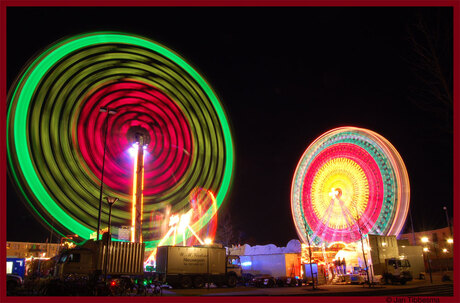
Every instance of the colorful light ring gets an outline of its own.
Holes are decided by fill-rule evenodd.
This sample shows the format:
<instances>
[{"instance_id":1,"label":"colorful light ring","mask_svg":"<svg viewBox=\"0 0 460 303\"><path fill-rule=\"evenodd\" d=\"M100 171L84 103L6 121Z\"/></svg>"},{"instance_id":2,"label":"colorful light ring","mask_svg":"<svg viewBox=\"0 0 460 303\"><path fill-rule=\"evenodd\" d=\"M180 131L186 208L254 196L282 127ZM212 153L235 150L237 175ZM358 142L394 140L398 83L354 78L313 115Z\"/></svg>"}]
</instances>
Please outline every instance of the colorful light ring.
<instances>
[{"instance_id":1,"label":"colorful light ring","mask_svg":"<svg viewBox=\"0 0 460 303\"><path fill-rule=\"evenodd\" d=\"M99 113L99 107L107 107L117 110L117 114L108 118L107 149L104 173L104 194L120 198L112 212L113 225L129 225L132 188L132 159L127 152L130 146L133 129L141 130L150 137L145 160L144 218L172 203L172 212L180 212L189 207L188 194L196 187L205 187L216 193L217 208L221 205L229 189L233 167L233 146L229 127L223 108L209 85L194 69L175 53L148 39L127 34L102 32L76 36L58 43L47 49L28 66L10 92L7 120L7 144L9 169L33 210L49 225L50 219L60 224L59 232L65 233L72 232L87 240L96 228L106 117L107 113ZM200 218L200 226L205 226L212 218L211 213ZM144 229L144 239L149 239L148 246L154 246L160 239L150 239ZM108 207L104 206L102 217L104 225L107 221Z\"/></svg>"},{"instance_id":2,"label":"colorful light ring","mask_svg":"<svg viewBox=\"0 0 460 303\"><path fill-rule=\"evenodd\" d=\"M83 162L87 165L90 171L95 172L95 181L100 180L102 168L102 159L104 146L105 114L101 115L98 110L100 106L117 109L117 114L109 119L107 143L109 147L106 158L104 172L111 177L104 180L105 185L119 192L126 192L131 190L132 176L132 157L127 146L131 146L130 129L134 128L144 130L152 140L146 150L147 162L149 157L155 160L145 167L144 178L150 181L145 183L144 196L151 196L160 194L164 197L168 190L176 185L177 180L181 180L190 163L190 155L193 149L191 132L187 120L175 103L161 92L144 83L122 80L118 82L109 83L89 96L81 109L77 127L77 137L73 140L79 142ZM100 129L104 131L95 133L94 129Z\"/></svg>"},{"instance_id":3,"label":"colorful light ring","mask_svg":"<svg viewBox=\"0 0 460 303\"><path fill-rule=\"evenodd\" d=\"M294 221L299 237L307 244L307 232L311 242L316 244L340 242L349 243L359 240L362 234L398 235L401 230L408 212L410 193L408 174L402 159L396 149L384 138L378 134L369 130L353 127L340 127L332 130L322 135L311 144L304 153L295 171L291 192L291 207Z\"/></svg>"}]
</instances>

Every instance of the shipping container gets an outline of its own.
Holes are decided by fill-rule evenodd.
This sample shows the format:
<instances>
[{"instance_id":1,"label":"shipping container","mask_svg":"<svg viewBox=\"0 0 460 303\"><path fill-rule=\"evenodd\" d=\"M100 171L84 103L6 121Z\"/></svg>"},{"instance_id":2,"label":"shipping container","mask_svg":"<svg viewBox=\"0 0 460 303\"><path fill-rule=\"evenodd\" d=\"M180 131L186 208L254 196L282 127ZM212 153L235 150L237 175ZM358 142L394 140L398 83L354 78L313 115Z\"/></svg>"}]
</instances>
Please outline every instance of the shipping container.
<instances>
[{"instance_id":1,"label":"shipping container","mask_svg":"<svg viewBox=\"0 0 460 303\"><path fill-rule=\"evenodd\" d=\"M426 272L425 271L425 266L424 261L423 250L421 246L400 245L402 246L399 246L399 253L400 259L407 259L410 263L411 267L410 271L411 270L413 277L420 278L422 273Z\"/></svg>"},{"instance_id":2,"label":"shipping container","mask_svg":"<svg viewBox=\"0 0 460 303\"><path fill-rule=\"evenodd\" d=\"M234 287L241 276L241 267L227 258L225 248L214 246L162 246L158 248L156 258L156 268L155 272L161 276L163 280L174 286L179 286L185 288L193 287L198 288L203 287L206 282Z\"/></svg>"},{"instance_id":3,"label":"shipping container","mask_svg":"<svg viewBox=\"0 0 460 303\"><path fill-rule=\"evenodd\" d=\"M399 258L398 246L396 236L387 236L373 235L369 234L368 236L369 240L370 252L373 271L374 275L383 275L385 268L385 260L393 258Z\"/></svg>"},{"instance_id":4,"label":"shipping container","mask_svg":"<svg viewBox=\"0 0 460 303\"><path fill-rule=\"evenodd\" d=\"M145 243L121 242L116 242L110 241L108 246L106 241L96 241L90 240L80 247L71 249L63 252L60 256L56 268L56 275L61 278L68 274L81 275L86 275L90 276L100 274L105 274L107 269L107 275L143 275L143 270Z\"/></svg>"}]
</instances>

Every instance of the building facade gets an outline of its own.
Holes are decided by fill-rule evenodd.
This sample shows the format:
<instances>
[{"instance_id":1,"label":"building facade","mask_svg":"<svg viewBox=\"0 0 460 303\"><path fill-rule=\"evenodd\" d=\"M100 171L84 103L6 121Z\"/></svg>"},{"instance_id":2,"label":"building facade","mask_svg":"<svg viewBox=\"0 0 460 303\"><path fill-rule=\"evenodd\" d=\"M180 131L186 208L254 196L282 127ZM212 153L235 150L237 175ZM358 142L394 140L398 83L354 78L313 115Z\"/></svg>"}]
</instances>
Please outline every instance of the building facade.
<instances>
[{"instance_id":1,"label":"building facade","mask_svg":"<svg viewBox=\"0 0 460 303\"><path fill-rule=\"evenodd\" d=\"M36 258L53 257L58 255L60 248L60 244L54 243L44 243L22 242L17 242L9 241L6 243L7 247L7 258L28 258L32 257Z\"/></svg>"},{"instance_id":2,"label":"building facade","mask_svg":"<svg viewBox=\"0 0 460 303\"><path fill-rule=\"evenodd\" d=\"M406 240L412 245L418 245L428 249L429 254L433 258L453 258L453 235L451 235L450 229L447 227L440 229L418 232L402 234L399 236L399 240Z\"/></svg>"}]
</instances>

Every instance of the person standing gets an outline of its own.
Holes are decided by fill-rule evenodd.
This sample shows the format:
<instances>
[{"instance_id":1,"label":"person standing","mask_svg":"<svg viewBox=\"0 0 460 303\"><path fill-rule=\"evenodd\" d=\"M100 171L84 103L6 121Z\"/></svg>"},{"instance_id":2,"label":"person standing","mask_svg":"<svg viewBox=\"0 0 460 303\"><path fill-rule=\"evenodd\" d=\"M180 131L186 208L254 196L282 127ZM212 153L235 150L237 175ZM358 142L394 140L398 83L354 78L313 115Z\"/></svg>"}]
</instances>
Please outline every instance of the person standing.
<instances>
[{"instance_id":1,"label":"person standing","mask_svg":"<svg viewBox=\"0 0 460 303\"><path fill-rule=\"evenodd\" d=\"M342 258L337 258L336 262L336 266L338 275L341 275L342 274L341 259Z\"/></svg>"},{"instance_id":2,"label":"person standing","mask_svg":"<svg viewBox=\"0 0 460 303\"><path fill-rule=\"evenodd\" d=\"M332 262L328 265L330 265L329 267L331 275L331 280L333 281L335 277L335 262L336 261Z\"/></svg>"},{"instance_id":3,"label":"person standing","mask_svg":"<svg viewBox=\"0 0 460 303\"><path fill-rule=\"evenodd\" d=\"M342 258L342 263L341 261L342 266L342 270L343 274L346 274L347 273L346 268L346 262L345 258Z\"/></svg>"},{"instance_id":4,"label":"person standing","mask_svg":"<svg viewBox=\"0 0 460 303\"><path fill-rule=\"evenodd\" d=\"M339 275L342 274L342 271L340 258L336 258L338 259L334 262L336 262L336 266L337 272Z\"/></svg>"}]
</instances>

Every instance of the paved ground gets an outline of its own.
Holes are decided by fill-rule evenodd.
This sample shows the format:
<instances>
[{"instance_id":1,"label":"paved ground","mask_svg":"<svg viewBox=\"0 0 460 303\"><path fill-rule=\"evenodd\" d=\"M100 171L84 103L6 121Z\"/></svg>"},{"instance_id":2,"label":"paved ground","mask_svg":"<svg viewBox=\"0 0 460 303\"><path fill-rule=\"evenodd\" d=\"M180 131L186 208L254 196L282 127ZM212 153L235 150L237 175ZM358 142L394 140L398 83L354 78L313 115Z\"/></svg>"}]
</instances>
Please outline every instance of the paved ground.
<instances>
[{"instance_id":1,"label":"paved ground","mask_svg":"<svg viewBox=\"0 0 460 303\"><path fill-rule=\"evenodd\" d=\"M311 286L293 287L260 288L250 287L223 288L183 289L163 289L162 296L313 296L317 297L324 296L350 297L365 296L373 297L377 296L396 297L418 297L433 296L437 297L448 296L453 296L453 289L454 285L452 272L448 272L451 281L443 281L441 273L435 273L432 275L433 283L430 282L429 274L425 280L414 280L409 282L405 285L396 284L392 285L376 285L371 287L360 285L321 285L314 291ZM39 296L45 294L35 291L31 291L24 288L7 295L20 296ZM154 296L151 289L146 293L126 293L125 296ZM397 301L385 301L388 302L402 302Z\"/></svg>"},{"instance_id":2,"label":"paved ground","mask_svg":"<svg viewBox=\"0 0 460 303\"><path fill-rule=\"evenodd\" d=\"M312 286L292 287L266 288L243 287L231 288L190 289L168 289L163 291L163 296L453 296L453 282L442 282L442 275L438 273L433 273L433 283L430 282L429 276L424 280L414 280L404 285L395 284L393 285L377 285L373 287L358 285L320 285L317 290L312 290ZM451 271L449 274L452 280Z\"/></svg>"}]
</instances>

